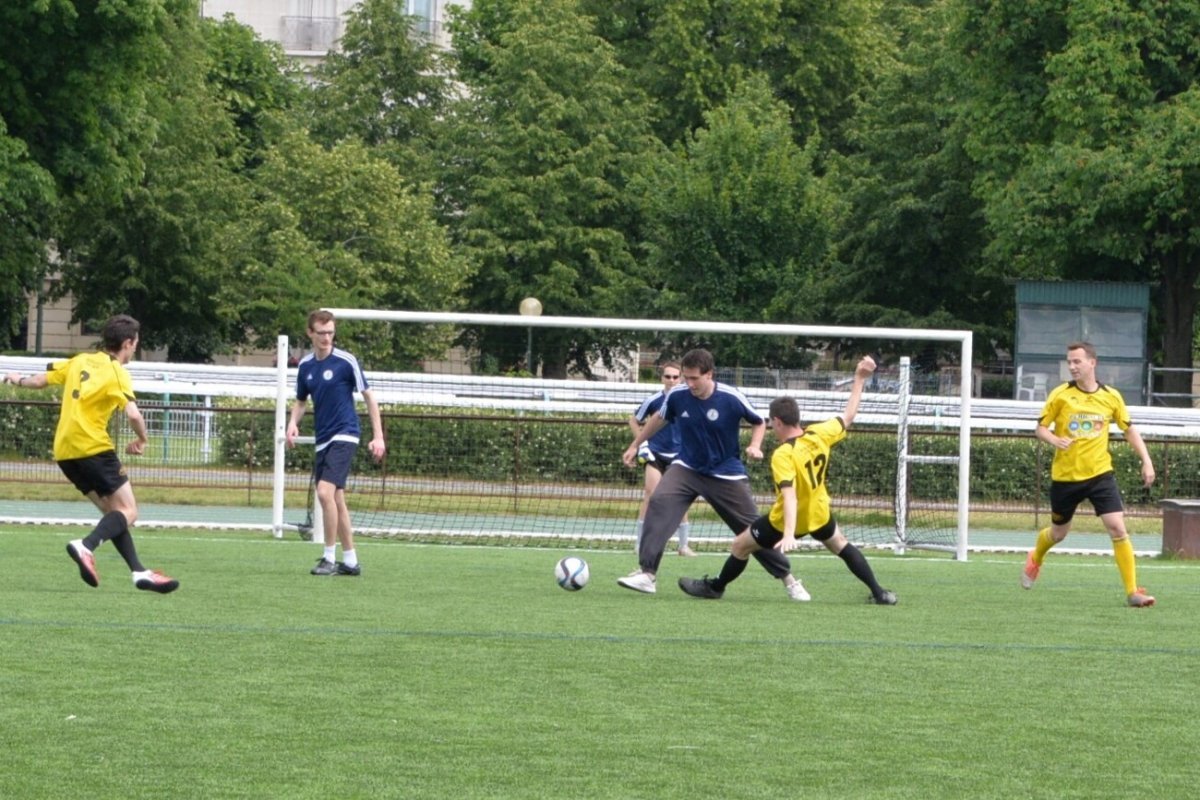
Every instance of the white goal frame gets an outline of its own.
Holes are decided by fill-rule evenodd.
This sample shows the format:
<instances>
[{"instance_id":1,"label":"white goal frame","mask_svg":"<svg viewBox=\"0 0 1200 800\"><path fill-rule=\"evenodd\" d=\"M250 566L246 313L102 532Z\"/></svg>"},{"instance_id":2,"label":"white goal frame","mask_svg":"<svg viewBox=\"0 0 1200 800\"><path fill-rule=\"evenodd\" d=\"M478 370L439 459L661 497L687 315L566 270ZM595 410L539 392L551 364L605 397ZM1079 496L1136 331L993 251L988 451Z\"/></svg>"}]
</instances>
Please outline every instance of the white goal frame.
<instances>
[{"instance_id":1,"label":"white goal frame","mask_svg":"<svg viewBox=\"0 0 1200 800\"><path fill-rule=\"evenodd\" d=\"M956 463L958 468L956 534L953 550L956 560L967 561L969 507L973 334L962 330L887 328L647 319L640 320L615 318L538 316L334 308L326 308L340 321L380 321L406 324L477 325L525 328L593 329L690 333L757 334L811 338L882 339L958 343L960 350L960 382L957 402L947 407L948 414L940 420L947 424L954 424L953 412L956 407L959 445L958 457L911 456L902 443L898 450L898 474L904 476L910 463ZM275 426L275 493L273 497L273 535L279 539L288 526L283 523L283 481L286 422L290 393L287 366L287 337L280 336L278 345L277 362L277 400ZM898 515L897 550L903 550L904 520ZM906 388L900 401L907 406L908 396Z\"/></svg>"}]
</instances>

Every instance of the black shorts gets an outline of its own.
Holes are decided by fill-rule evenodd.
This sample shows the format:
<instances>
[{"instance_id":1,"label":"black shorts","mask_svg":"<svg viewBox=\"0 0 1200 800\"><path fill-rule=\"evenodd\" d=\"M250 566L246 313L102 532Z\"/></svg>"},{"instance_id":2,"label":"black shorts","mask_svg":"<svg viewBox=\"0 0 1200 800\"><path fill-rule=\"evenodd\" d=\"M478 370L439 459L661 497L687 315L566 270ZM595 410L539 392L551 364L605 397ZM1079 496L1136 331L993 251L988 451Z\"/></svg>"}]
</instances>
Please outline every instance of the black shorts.
<instances>
[{"instance_id":1,"label":"black shorts","mask_svg":"<svg viewBox=\"0 0 1200 800\"><path fill-rule=\"evenodd\" d=\"M108 497L114 493L129 480L124 468L113 449L84 458L61 460L57 463L63 473L80 492L86 495L93 492L100 497Z\"/></svg>"},{"instance_id":2,"label":"black shorts","mask_svg":"<svg viewBox=\"0 0 1200 800\"><path fill-rule=\"evenodd\" d=\"M314 465L314 480L318 482L325 481L332 484L340 489L344 489L349 477L352 461L357 448L357 443L341 441L333 441L317 452Z\"/></svg>"},{"instance_id":3,"label":"black shorts","mask_svg":"<svg viewBox=\"0 0 1200 800\"><path fill-rule=\"evenodd\" d=\"M647 468L652 468L664 474L673 462L675 456L668 456L651 450L655 460L643 462Z\"/></svg>"},{"instance_id":4,"label":"black shorts","mask_svg":"<svg viewBox=\"0 0 1200 800\"><path fill-rule=\"evenodd\" d=\"M769 515L763 515L754 520L749 529L752 538L762 549L772 549L783 539L783 532L775 528L770 522ZM836 520L831 516L827 523L817 530L809 532L797 533L796 538L807 535L820 542L826 542L837 530Z\"/></svg>"},{"instance_id":5,"label":"black shorts","mask_svg":"<svg viewBox=\"0 0 1200 800\"><path fill-rule=\"evenodd\" d=\"M1052 481L1050 492L1051 518L1054 524L1065 524L1072 519L1079 504L1084 500L1090 501L1097 516L1114 512L1122 512L1124 508L1122 499L1113 471L1082 481Z\"/></svg>"}]
</instances>

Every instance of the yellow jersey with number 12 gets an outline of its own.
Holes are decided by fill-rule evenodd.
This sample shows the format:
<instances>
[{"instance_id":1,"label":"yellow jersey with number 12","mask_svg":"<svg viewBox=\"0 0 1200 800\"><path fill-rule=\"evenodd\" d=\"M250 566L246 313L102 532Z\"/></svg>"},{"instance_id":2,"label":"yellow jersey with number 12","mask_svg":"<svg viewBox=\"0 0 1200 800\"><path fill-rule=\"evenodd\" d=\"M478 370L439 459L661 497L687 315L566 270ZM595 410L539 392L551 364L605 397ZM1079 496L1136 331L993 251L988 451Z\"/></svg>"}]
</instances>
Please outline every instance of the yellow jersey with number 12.
<instances>
[{"instance_id":1,"label":"yellow jersey with number 12","mask_svg":"<svg viewBox=\"0 0 1200 800\"><path fill-rule=\"evenodd\" d=\"M1131 420L1122 396L1115 388L1101 384L1092 392L1085 392L1072 381L1054 389L1048 396L1038 421L1058 436L1073 439L1071 446L1064 450L1056 449L1052 463L1051 476L1053 481L1081 481L1112 471L1112 460L1108 449L1110 426L1113 422L1123 431L1129 427Z\"/></svg>"},{"instance_id":2,"label":"yellow jersey with number 12","mask_svg":"<svg viewBox=\"0 0 1200 800\"><path fill-rule=\"evenodd\" d=\"M807 427L803 434L780 445L771 456L771 467L777 497L769 513L769 521L778 531L784 531L784 508L781 488L791 485L795 488L797 503L796 537L808 534L824 526L831 518L831 503L825 481L832 447L846 437L846 430L841 416Z\"/></svg>"},{"instance_id":3,"label":"yellow jersey with number 12","mask_svg":"<svg viewBox=\"0 0 1200 800\"><path fill-rule=\"evenodd\" d=\"M106 352L81 353L66 361L52 362L47 369L46 378L49 384L63 386L60 415L54 439L54 458L58 461L82 458L115 449L108 431L109 420L116 410L124 409L128 402L135 399L129 374L117 359Z\"/></svg>"}]
</instances>

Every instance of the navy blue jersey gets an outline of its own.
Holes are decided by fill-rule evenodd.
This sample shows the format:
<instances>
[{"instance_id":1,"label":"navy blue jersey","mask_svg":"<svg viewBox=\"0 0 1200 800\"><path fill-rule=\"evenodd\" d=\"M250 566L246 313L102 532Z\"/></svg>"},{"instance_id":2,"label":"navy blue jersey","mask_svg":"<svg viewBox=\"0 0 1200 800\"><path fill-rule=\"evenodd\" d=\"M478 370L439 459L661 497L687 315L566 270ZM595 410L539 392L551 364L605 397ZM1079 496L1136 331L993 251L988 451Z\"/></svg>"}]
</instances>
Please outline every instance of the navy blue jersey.
<instances>
[{"instance_id":1,"label":"navy blue jersey","mask_svg":"<svg viewBox=\"0 0 1200 800\"><path fill-rule=\"evenodd\" d=\"M311 351L300 360L298 367L296 398L302 402L312 398L314 409L316 450L320 450L333 441L359 442L360 430L354 395L369 388L364 375L355 357L344 350L334 348L326 359L318 360Z\"/></svg>"},{"instance_id":2,"label":"navy blue jersey","mask_svg":"<svg viewBox=\"0 0 1200 800\"><path fill-rule=\"evenodd\" d=\"M679 453L679 431L677 425L669 423L652 437L645 443L654 454L673 458ZM640 424L644 424L649 416L659 411L665 399L666 391L661 391L643 401L633 416Z\"/></svg>"},{"instance_id":3,"label":"navy blue jersey","mask_svg":"<svg viewBox=\"0 0 1200 800\"><path fill-rule=\"evenodd\" d=\"M659 413L669 422L674 422L680 437L680 451L674 463L705 475L722 478L746 478L746 470L741 458L739 434L741 419L755 426L766 421L738 389L714 381L714 392L705 400L697 399L686 386L675 387L667 395Z\"/></svg>"}]
</instances>

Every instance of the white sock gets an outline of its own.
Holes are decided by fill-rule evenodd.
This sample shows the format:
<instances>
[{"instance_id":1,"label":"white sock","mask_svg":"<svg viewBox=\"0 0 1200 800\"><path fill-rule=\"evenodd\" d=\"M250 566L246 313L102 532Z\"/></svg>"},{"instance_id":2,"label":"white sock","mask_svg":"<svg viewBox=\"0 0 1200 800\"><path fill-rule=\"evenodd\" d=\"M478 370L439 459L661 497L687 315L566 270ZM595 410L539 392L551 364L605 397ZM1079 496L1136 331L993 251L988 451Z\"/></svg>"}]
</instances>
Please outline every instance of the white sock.
<instances>
[{"instance_id":1,"label":"white sock","mask_svg":"<svg viewBox=\"0 0 1200 800\"><path fill-rule=\"evenodd\" d=\"M682 549L688 546L690 527L690 523L683 523L678 528L676 533L678 538L678 548Z\"/></svg>"},{"instance_id":2,"label":"white sock","mask_svg":"<svg viewBox=\"0 0 1200 800\"><path fill-rule=\"evenodd\" d=\"M324 549L324 554L323 559L331 563L335 562L336 554L336 545L332 546L326 546Z\"/></svg>"},{"instance_id":3,"label":"white sock","mask_svg":"<svg viewBox=\"0 0 1200 800\"><path fill-rule=\"evenodd\" d=\"M343 550L343 563L348 567L354 567L358 565L357 555L355 549Z\"/></svg>"}]
</instances>

